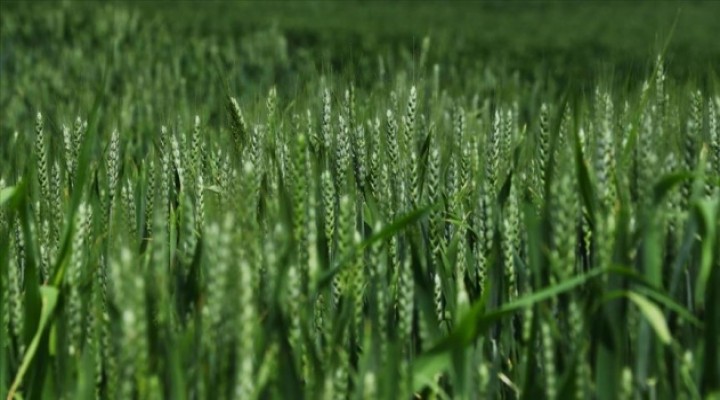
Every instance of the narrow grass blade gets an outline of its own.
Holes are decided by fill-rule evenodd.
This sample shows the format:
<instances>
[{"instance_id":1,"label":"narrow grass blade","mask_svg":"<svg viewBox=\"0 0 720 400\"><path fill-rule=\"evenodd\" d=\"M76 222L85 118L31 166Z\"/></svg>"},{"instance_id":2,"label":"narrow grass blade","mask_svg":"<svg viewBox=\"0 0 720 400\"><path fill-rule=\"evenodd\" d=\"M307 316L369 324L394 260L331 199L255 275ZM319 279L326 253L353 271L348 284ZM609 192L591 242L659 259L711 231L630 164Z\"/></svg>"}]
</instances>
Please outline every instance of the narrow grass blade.
<instances>
[{"instance_id":1,"label":"narrow grass blade","mask_svg":"<svg viewBox=\"0 0 720 400\"><path fill-rule=\"evenodd\" d=\"M571 290L607 272L597 268L587 273L535 292L508 303L491 312L485 312L485 303L481 301L476 302L452 332L428 351L425 355L420 357L413 365L413 376L417 375L417 379L413 380L413 389L417 391L421 389L428 379L445 370L450 366L452 351L461 351L481 335L495 322L517 311Z\"/></svg>"},{"instance_id":2,"label":"narrow grass blade","mask_svg":"<svg viewBox=\"0 0 720 400\"><path fill-rule=\"evenodd\" d=\"M670 344L672 340L672 337L668 328L667 322L660 309L657 305L651 302L639 294L634 292L629 292L625 294L639 309L645 317L663 344Z\"/></svg>"},{"instance_id":3,"label":"narrow grass blade","mask_svg":"<svg viewBox=\"0 0 720 400\"><path fill-rule=\"evenodd\" d=\"M36 333L26 352L21 365L15 377L12 385L7 396L7 400L12 400L18 390L23 378L29 367L39 346L45 327L56 306L59 293L58 289L50 286L42 286L40 290L42 301L40 320Z\"/></svg>"}]
</instances>

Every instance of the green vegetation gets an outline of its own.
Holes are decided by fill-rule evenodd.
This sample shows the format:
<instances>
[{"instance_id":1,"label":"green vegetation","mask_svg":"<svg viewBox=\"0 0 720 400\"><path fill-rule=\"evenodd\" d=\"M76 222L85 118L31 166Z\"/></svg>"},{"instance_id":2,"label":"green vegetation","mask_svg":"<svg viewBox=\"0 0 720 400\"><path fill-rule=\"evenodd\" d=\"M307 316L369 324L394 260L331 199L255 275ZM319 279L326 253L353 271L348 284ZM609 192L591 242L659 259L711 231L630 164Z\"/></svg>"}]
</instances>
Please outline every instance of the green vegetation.
<instances>
[{"instance_id":1,"label":"green vegetation","mask_svg":"<svg viewBox=\"0 0 720 400\"><path fill-rule=\"evenodd\" d=\"M695 399L720 397L720 94L717 79L720 43L712 36L716 3L688 3L679 14L675 3L590 4L492 3L473 4L337 3L272 4L160 3L100 6L90 3L3 4L0 19L0 341L0 394L9 399L387 398L528 399ZM651 21L644 25L627 23L641 13Z\"/></svg>"}]
</instances>

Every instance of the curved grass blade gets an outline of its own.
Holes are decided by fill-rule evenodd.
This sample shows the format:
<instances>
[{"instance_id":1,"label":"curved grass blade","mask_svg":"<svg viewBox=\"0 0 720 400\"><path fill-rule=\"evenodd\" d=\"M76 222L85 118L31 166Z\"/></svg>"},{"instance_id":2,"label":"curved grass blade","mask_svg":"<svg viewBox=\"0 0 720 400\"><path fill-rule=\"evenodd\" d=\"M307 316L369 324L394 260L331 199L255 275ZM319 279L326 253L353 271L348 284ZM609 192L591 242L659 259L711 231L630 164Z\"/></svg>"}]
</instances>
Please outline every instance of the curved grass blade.
<instances>
[{"instance_id":1,"label":"curved grass blade","mask_svg":"<svg viewBox=\"0 0 720 400\"><path fill-rule=\"evenodd\" d=\"M625 296L635 304L645 317L655 332L662 343L667 345L671 343L672 337L662 312L658 306L639 294L634 292L626 292Z\"/></svg>"},{"instance_id":2,"label":"curved grass blade","mask_svg":"<svg viewBox=\"0 0 720 400\"><path fill-rule=\"evenodd\" d=\"M485 312L485 301L476 302L452 332L428 351L425 355L418 358L413 365L413 390L418 391L428 383L428 379L432 378L449 367L451 362L451 354L455 351L462 351L476 339L487 331L493 323L508 315L539 302L569 291L603 274L614 270L595 269L587 273L543 289L506 304L491 312Z\"/></svg>"},{"instance_id":3,"label":"curved grass blade","mask_svg":"<svg viewBox=\"0 0 720 400\"><path fill-rule=\"evenodd\" d=\"M19 208L21 199L23 199L27 190L28 185L27 183L27 179L20 178L16 185L4 188L0 192L0 207L7 207L7 209L15 209Z\"/></svg>"},{"instance_id":4,"label":"curved grass blade","mask_svg":"<svg viewBox=\"0 0 720 400\"><path fill-rule=\"evenodd\" d=\"M662 177L655 185L653 189L653 199L656 204L660 204L674 187L687 180L692 179L694 175L691 173L686 171L684 172L679 172L668 174Z\"/></svg>"},{"instance_id":5,"label":"curved grass blade","mask_svg":"<svg viewBox=\"0 0 720 400\"><path fill-rule=\"evenodd\" d=\"M380 240L386 239L396 234L424 217L435 205L430 205L415 210L398 218L392 223L381 230L364 241L346 256L335 261L333 266L322 274L316 283L315 290L320 290L330 283L333 277L339 272L341 268L347 264L346 259L351 259L357 251L361 250Z\"/></svg>"},{"instance_id":6,"label":"curved grass blade","mask_svg":"<svg viewBox=\"0 0 720 400\"><path fill-rule=\"evenodd\" d=\"M17 191L17 189L14 185L9 187L3 188L0 192L0 206L3 206L5 203L10 201L15 195Z\"/></svg>"},{"instance_id":7,"label":"curved grass blade","mask_svg":"<svg viewBox=\"0 0 720 400\"><path fill-rule=\"evenodd\" d=\"M41 286L40 290L42 301L40 320L36 333L26 352L21 365L15 377L12 385L7 396L7 400L13 400L25 374L27 372L37 350L45 327L56 306L59 292L58 289L51 286Z\"/></svg>"}]
</instances>

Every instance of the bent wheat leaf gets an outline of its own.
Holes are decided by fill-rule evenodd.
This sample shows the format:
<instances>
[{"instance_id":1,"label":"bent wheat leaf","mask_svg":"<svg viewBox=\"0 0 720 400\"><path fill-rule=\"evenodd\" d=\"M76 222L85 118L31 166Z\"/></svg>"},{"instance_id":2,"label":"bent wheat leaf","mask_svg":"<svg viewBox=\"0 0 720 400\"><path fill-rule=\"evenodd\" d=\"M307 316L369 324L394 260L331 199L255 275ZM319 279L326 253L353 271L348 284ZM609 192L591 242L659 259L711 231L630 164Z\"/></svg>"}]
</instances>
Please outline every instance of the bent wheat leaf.
<instances>
[{"instance_id":1,"label":"bent wheat leaf","mask_svg":"<svg viewBox=\"0 0 720 400\"><path fill-rule=\"evenodd\" d=\"M672 338L666 320L662 312L658 306L639 294L634 292L628 292L627 297L637 306L653 329L663 344L671 344Z\"/></svg>"},{"instance_id":2,"label":"bent wheat leaf","mask_svg":"<svg viewBox=\"0 0 720 400\"><path fill-rule=\"evenodd\" d=\"M12 199L17 191L15 186L9 186L11 187L7 187L0 190L0 206L2 206L11 199Z\"/></svg>"},{"instance_id":3,"label":"bent wheat leaf","mask_svg":"<svg viewBox=\"0 0 720 400\"><path fill-rule=\"evenodd\" d=\"M39 346L45 327L56 306L59 292L57 288L50 286L41 286L40 291L42 302L40 321L34 337L28 348L21 365L15 377L12 385L7 396L7 400L11 400L16 397L16 393L21 383L23 378L29 367Z\"/></svg>"},{"instance_id":4,"label":"bent wheat leaf","mask_svg":"<svg viewBox=\"0 0 720 400\"><path fill-rule=\"evenodd\" d=\"M493 323L524 308L529 307L539 302L569 291L603 274L614 270L595 269L589 272L537 291L519 298L490 312L485 312L485 301L477 301L468 312L461 318L460 322L451 333L430 349L427 353L416 360L413 365L413 391L419 391L427 384L429 379L446 370L450 365L452 352L461 351L489 329Z\"/></svg>"}]
</instances>

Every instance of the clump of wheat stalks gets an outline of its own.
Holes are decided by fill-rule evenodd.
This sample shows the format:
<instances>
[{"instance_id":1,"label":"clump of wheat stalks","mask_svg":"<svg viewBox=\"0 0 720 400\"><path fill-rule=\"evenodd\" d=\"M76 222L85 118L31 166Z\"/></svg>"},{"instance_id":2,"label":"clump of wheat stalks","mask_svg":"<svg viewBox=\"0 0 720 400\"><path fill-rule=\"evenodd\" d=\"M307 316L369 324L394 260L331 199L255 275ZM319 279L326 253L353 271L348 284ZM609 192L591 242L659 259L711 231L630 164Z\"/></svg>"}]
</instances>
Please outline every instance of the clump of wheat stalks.
<instances>
[{"instance_id":1,"label":"clump of wheat stalks","mask_svg":"<svg viewBox=\"0 0 720 400\"><path fill-rule=\"evenodd\" d=\"M309 81L311 95L288 96L280 87L271 89L262 101L218 95L227 115L219 120L215 110L182 110L177 117L157 115L144 137L123 125L106 137L79 117L72 127L60 126L60 141L48 140L54 128L37 114L31 163L12 161L10 166L30 171L31 182L1 170L0 193L19 188L0 208L0 268L2 272L3 380L17 375L24 356L44 361L43 368L30 364L38 380L27 374L21 388L26 397L72 397L87 392L102 398L246 398L409 398L566 398L703 397L717 391L716 366L707 358L716 353L716 300L720 143L717 92L691 90L664 75L662 59L640 89L603 87L573 103L560 101L557 93L519 85L491 102L471 90L452 96L444 90L438 73L411 86L399 77L395 86L369 91L353 82ZM61 294L38 348L31 346L42 304L37 288L43 285L58 287Z\"/></svg>"}]
</instances>

